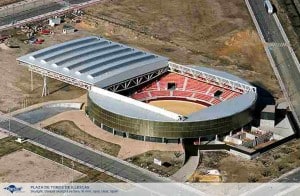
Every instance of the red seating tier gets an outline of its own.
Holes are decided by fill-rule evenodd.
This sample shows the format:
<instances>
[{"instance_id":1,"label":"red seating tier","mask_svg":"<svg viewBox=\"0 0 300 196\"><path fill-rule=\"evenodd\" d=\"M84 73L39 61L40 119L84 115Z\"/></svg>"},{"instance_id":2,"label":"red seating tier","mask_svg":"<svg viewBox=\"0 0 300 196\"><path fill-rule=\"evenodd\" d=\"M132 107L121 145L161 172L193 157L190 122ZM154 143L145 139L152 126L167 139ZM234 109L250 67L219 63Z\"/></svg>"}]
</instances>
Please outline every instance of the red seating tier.
<instances>
[{"instance_id":1,"label":"red seating tier","mask_svg":"<svg viewBox=\"0 0 300 196\"><path fill-rule=\"evenodd\" d=\"M175 91L177 90L173 91L173 96L184 97L191 97L193 94L193 92L181 91Z\"/></svg>"},{"instance_id":2,"label":"red seating tier","mask_svg":"<svg viewBox=\"0 0 300 196\"><path fill-rule=\"evenodd\" d=\"M240 95L240 93L231 91L230 89L225 89L221 87L210 84L195 79L189 78L184 77L186 76L179 75L175 73L170 73L160 78L158 83L157 81L153 82L136 93L132 95L132 98L139 100L144 100L148 98L159 97L182 97L191 98L193 95L193 98L201 100L214 105L221 102L221 100L225 100L230 99L236 97ZM176 83L176 90L171 91L167 89L167 83ZM214 93L218 90L222 91L222 94L220 95L220 99L213 97ZM186 85L184 90L184 85Z\"/></svg>"},{"instance_id":3,"label":"red seating tier","mask_svg":"<svg viewBox=\"0 0 300 196\"><path fill-rule=\"evenodd\" d=\"M166 90L163 90L159 91L151 91L152 98L153 97L161 97L170 96L170 91Z\"/></svg>"}]
</instances>

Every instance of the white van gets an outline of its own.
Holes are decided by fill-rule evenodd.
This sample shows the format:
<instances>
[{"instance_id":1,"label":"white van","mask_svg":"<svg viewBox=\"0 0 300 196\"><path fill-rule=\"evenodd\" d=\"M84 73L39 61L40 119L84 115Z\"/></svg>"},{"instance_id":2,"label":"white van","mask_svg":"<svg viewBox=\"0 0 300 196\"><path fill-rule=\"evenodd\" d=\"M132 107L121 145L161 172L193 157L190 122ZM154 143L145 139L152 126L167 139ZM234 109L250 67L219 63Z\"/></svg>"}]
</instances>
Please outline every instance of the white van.
<instances>
[{"instance_id":1,"label":"white van","mask_svg":"<svg viewBox=\"0 0 300 196\"><path fill-rule=\"evenodd\" d=\"M274 9L272 3L271 4L270 0L264 0L264 6L268 14L273 14L274 13Z\"/></svg>"}]
</instances>

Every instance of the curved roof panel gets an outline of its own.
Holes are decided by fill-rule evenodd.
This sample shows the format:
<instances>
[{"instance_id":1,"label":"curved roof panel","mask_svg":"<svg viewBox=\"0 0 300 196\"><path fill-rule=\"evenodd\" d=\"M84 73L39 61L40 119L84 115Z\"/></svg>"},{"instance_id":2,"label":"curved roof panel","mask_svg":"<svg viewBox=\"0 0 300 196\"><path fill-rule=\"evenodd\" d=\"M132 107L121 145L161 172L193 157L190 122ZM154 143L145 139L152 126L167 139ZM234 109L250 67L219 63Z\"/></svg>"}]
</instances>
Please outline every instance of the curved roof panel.
<instances>
[{"instance_id":1,"label":"curved roof panel","mask_svg":"<svg viewBox=\"0 0 300 196\"><path fill-rule=\"evenodd\" d=\"M20 57L16 60L27 64L36 66L43 69L61 74L70 77L75 78L89 84L102 88L131 78L135 76L150 72L167 66L168 58L167 58L143 51L121 44L113 42L97 36L90 36L55 45Z\"/></svg>"}]
</instances>

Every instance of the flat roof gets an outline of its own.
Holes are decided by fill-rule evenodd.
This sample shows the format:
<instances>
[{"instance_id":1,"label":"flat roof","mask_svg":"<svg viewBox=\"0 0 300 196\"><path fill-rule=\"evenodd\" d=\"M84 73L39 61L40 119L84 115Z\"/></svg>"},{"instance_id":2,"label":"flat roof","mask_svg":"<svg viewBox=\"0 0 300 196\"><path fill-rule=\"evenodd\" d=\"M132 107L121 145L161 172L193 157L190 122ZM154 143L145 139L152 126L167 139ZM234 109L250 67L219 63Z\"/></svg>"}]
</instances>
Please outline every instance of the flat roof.
<instances>
[{"instance_id":1,"label":"flat roof","mask_svg":"<svg viewBox=\"0 0 300 196\"><path fill-rule=\"evenodd\" d=\"M140 75L168 66L168 58L147 52L142 51L122 44L110 41L101 37L93 36L89 36L59 44L19 57L17 60L28 65L34 66L79 80L97 87L103 88L131 78Z\"/></svg>"},{"instance_id":2,"label":"flat roof","mask_svg":"<svg viewBox=\"0 0 300 196\"><path fill-rule=\"evenodd\" d=\"M92 101L99 106L104 109L113 113L114 113L128 117L132 118L149 120L156 121L169 121L178 122L172 118L152 111L150 111L142 107L137 106L132 104L126 103L124 101L117 99L115 99L109 96L95 92L96 91L89 91L89 96ZM136 100L131 100L134 101Z\"/></svg>"},{"instance_id":3,"label":"flat roof","mask_svg":"<svg viewBox=\"0 0 300 196\"><path fill-rule=\"evenodd\" d=\"M222 101L222 102L215 105L213 105L204 109L193 113L189 115L186 121L187 122L189 122L211 120L222 118L236 114L237 114L249 108L255 103L256 99L256 93L250 92L246 93L239 96L228 100Z\"/></svg>"}]
</instances>

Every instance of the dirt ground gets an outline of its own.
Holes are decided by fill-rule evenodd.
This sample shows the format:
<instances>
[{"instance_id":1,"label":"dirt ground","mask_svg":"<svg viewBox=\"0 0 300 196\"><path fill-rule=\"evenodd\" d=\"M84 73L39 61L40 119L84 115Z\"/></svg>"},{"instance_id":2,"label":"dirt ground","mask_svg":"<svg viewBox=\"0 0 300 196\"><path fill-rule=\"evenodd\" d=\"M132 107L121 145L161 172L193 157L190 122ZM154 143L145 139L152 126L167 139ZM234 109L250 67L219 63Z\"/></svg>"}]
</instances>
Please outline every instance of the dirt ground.
<instances>
[{"instance_id":1,"label":"dirt ground","mask_svg":"<svg viewBox=\"0 0 300 196\"><path fill-rule=\"evenodd\" d=\"M8 135L0 131L0 139L2 139L8 137Z\"/></svg>"},{"instance_id":2,"label":"dirt ground","mask_svg":"<svg viewBox=\"0 0 300 196\"><path fill-rule=\"evenodd\" d=\"M24 38L19 31L9 31L15 36L11 39L13 43L20 46L20 48L11 49L4 46L0 48L0 56L6 58L0 58L1 69L0 70L0 91L0 111L4 112L21 108L26 99L27 106L37 103L52 100L72 99L80 96L84 94L85 90L69 85L63 83L55 80L49 79L48 83L49 87L50 95L46 97L41 97L42 89L42 77L35 73L33 79L34 90L31 92L30 85L30 73L27 68L18 64L16 60L19 56L59 43L81 37L89 35L87 32L79 32L72 34L64 35L61 30L62 26L54 28L55 34L47 36L38 36L46 41L40 45L29 45L19 41Z\"/></svg>"},{"instance_id":3,"label":"dirt ground","mask_svg":"<svg viewBox=\"0 0 300 196\"><path fill-rule=\"evenodd\" d=\"M114 156L117 156L119 152L121 147L118 145L100 139L92 136L81 130L71 121L61 121L59 122L46 127L45 128L53 132L64 136L80 143L82 143L89 146L94 149L107 153Z\"/></svg>"},{"instance_id":4,"label":"dirt ground","mask_svg":"<svg viewBox=\"0 0 300 196\"><path fill-rule=\"evenodd\" d=\"M25 0L1 0L0 3L0 7L3 6L4 6L15 3L20 2Z\"/></svg>"},{"instance_id":5,"label":"dirt ground","mask_svg":"<svg viewBox=\"0 0 300 196\"><path fill-rule=\"evenodd\" d=\"M206 0L183 0L161 1L152 0L148 1L144 0L112 0L92 7L87 9L87 14L85 24L81 25L82 28L92 32L96 32L110 39L124 43L143 49L169 57L173 61L184 64L192 64L209 66L214 68L231 72L244 78L255 84L267 89L277 97L281 96L280 90L257 33L247 9L244 1L238 0L216 0L212 1Z\"/></svg>"},{"instance_id":6,"label":"dirt ground","mask_svg":"<svg viewBox=\"0 0 300 196\"><path fill-rule=\"evenodd\" d=\"M203 109L207 107L200 104L195 103L186 101L172 100L158 100L156 101L150 101L149 104L152 105L162 108L166 110L170 111L183 115L189 115L192 113Z\"/></svg>"},{"instance_id":7,"label":"dirt ground","mask_svg":"<svg viewBox=\"0 0 300 196\"><path fill-rule=\"evenodd\" d=\"M129 162L130 162L140 167L147 169L160 175L166 177L168 177L172 175L178 171L182 166L183 162L183 153L179 152L161 151L150 151L129 158L125 160ZM156 164L154 164L154 158L160 160L162 164L161 166Z\"/></svg>"},{"instance_id":8,"label":"dirt ground","mask_svg":"<svg viewBox=\"0 0 300 196\"><path fill-rule=\"evenodd\" d=\"M197 172L204 172L208 169L217 169L221 172L223 181L226 182L267 182L273 179L277 178L283 174L295 168L300 167L300 156L299 152L300 148L300 140L294 140L276 148L271 150L268 152L259 156L259 158L253 160L249 160L223 152L203 152L203 157L202 161L197 170Z\"/></svg>"},{"instance_id":9,"label":"dirt ground","mask_svg":"<svg viewBox=\"0 0 300 196\"><path fill-rule=\"evenodd\" d=\"M42 182L71 182L73 178L75 180L80 178L84 176L83 174L79 172L66 167L52 161L39 156L35 154L25 150L21 150L7 155L0 158L0 182L4 183L5 182L37 182L41 183Z\"/></svg>"}]
</instances>

